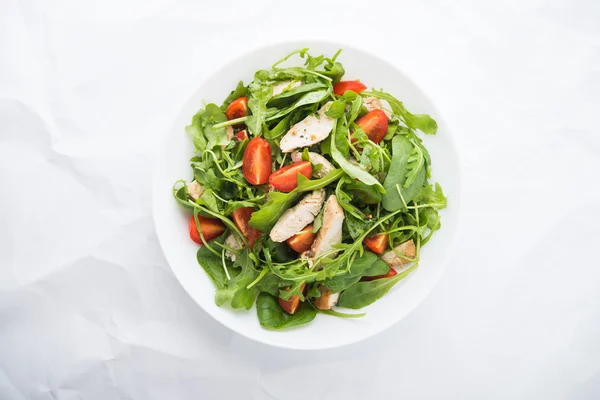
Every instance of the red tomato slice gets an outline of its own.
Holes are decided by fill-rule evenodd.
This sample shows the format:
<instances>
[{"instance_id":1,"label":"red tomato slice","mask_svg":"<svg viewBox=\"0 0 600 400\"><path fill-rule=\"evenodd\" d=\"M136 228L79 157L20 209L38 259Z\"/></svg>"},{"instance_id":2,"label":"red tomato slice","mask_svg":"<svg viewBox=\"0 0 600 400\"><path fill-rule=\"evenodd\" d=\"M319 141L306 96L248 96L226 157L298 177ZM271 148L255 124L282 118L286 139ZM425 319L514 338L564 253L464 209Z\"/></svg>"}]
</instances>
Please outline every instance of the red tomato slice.
<instances>
[{"instance_id":1,"label":"red tomato slice","mask_svg":"<svg viewBox=\"0 0 600 400\"><path fill-rule=\"evenodd\" d=\"M267 182L272 169L271 166L272 163L271 148L267 141L259 137L254 137L249 143L244 152L242 168L244 176L249 183L253 185L260 185Z\"/></svg>"},{"instance_id":2,"label":"red tomato slice","mask_svg":"<svg viewBox=\"0 0 600 400\"><path fill-rule=\"evenodd\" d=\"M302 231L298 233L286 240L287 244L296 252L301 253L310 249L315 239L316 234L312 232L313 226L311 223L310 225L306 226Z\"/></svg>"},{"instance_id":3,"label":"red tomato slice","mask_svg":"<svg viewBox=\"0 0 600 400\"><path fill-rule=\"evenodd\" d=\"M226 229L224 225L219 219L215 218L209 218L201 216L198 216L199 225L205 240L208 242L209 241L223 234ZM201 245L203 245L200 235L196 225L193 215L189 223L189 230L190 238L195 242Z\"/></svg>"},{"instance_id":4,"label":"red tomato slice","mask_svg":"<svg viewBox=\"0 0 600 400\"><path fill-rule=\"evenodd\" d=\"M348 90L352 91L358 94L367 89L367 87L362 83L358 81L343 81L336 83L333 87L335 95L341 96Z\"/></svg>"},{"instance_id":5,"label":"red tomato slice","mask_svg":"<svg viewBox=\"0 0 600 400\"><path fill-rule=\"evenodd\" d=\"M246 238L250 247L252 248L257 240L261 237L261 232L252 227L248 223L252 214L255 210L251 207L242 207L244 208L239 208L233 211L232 218L234 222L238 228Z\"/></svg>"},{"instance_id":6,"label":"red tomato slice","mask_svg":"<svg viewBox=\"0 0 600 400\"><path fill-rule=\"evenodd\" d=\"M367 113L356 120L356 124L361 127L366 134L370 140L377 144L381 142L387 133L388 129L388 120L387 116L383 110L377 109Z\"/></svg>"},{"instance_id":7,"label":"red tomato slice","mask_svg":"<svg viewBox=\"0 0 600 400\"><path fill-rule=\"evenodd\" d=\"M290 192L298 186L297 177L299 173L310 179L312 172L312 164L308 161L300 161L291 164L280 169L271 174L269 178L269 182L274 188L283 192Z\"/></svg>"},{"instance_id":8,"label":"red tomato slice","mask_svg":"<svg viewBox=\"0 0 600 400\"><path fill-rule=\"evenodd\" d=\"M240 97L229 104L225 113L228 120L230 120L243 117L247 115L247 97Z\"/></svg>"},{"instance_id":9,"label":"red tomato slice","mask_svg":"<svg viewBox=\"0 0 600 400\"><path fill-rule=\"evenodd\" d=\"M390 268L390 269L387 274L383 275L367 277L369 276L366 276L361 278L361 281L370 281L378 279L387 278L397 275L397 271L393 268Z\"/></svg>"},{"instance_id":10,"label":"red tomato slice","mask_svg":"<svg viewBox=\"0 0 600 400\"><path fill-rule=\"evenodd\" d=\"M300 299L299 295L293 295L295 296L291 296L288 300L284 300L280 298L278 298L279 303L282 308L289 314L294 314L298 309L300 305ZM306 285L305 282L302 286L301 291L304 291Z\"/></svg>"},{"instance_id":11,"label":"red tomato slice","mask_svg":"<svg viewBox=\"0 0 600 400\"><path fill-rule=\"evenodd\" d=\"M388 234L380 234L375 236L364 238L363 242L367 247L371 251L378 254L383 254L388 245Z\"/></svg>"},{"instance_id":12,"label":"red tomato slice","mask_svg":"<svg viewBox=\"0 0 600 400\"><path fill-rule=\"evenodd\" d=\"M248 135L246 130L241 130L235 134L235 137L241 141L244 140L248 139Z\"/></svg>"}]
</instances>

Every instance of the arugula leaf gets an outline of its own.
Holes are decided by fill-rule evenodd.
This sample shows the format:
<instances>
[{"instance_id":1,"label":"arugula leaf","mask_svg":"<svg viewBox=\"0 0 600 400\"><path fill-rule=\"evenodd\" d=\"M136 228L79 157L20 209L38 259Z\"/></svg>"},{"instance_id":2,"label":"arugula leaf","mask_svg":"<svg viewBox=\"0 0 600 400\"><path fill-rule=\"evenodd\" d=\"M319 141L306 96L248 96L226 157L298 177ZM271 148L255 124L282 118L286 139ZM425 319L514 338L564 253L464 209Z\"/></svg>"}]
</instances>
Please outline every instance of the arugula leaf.
<instances>
[{"instance_id":1,"label":"arugula leaf","mask_svg":"<svg viewBox=\"0 0 600 400\"><path fill-rule=\"evenodd\" d=\"M270 200L258 211L253 213L249 223L253 227L264 233L268 233L283 213L292 206L293 203L300 197L302 193L315 190L320 189L338 180L345 174L341 169L336 169L329 172L325 177L315 180L309 180L302 175L298 175L298 187L289 193L273 192L270 193Z\"/></svg>"},{"instance_id":2,"label":"arugula leaf","mask_svg":"<svg viewBox=\"0 0 600 400\"><path fill-rule=\"evenodd\" d=\"M435 186L432 184L423 187L419 193L414 199L419 203L424 203L429 205L437 209L441 209L447 207L447 197L443 193L440 183L435 183Z\"/></svg>"},{"instance_id":3,"label":"arugula leaf","mask_svg":"<svg viewBox=\"0 0 600 400\"><path fill-rule=\"evenodd\" d=\"M395 211L403 208L418 195L426 178L426 169L422 166L416 173L416 175L411 185L406 188L404 185L407 179L407 171L409 171L408 162L414 146L408 138L402 135L397 135L392 140L392 158L389 170L383 185L386 191L382 199L382 204L385 209L389 211Z\"/></svg>"},{"instance_id":4,"label":"arugula leaf","mask_svg":"<svg viewBox=\"0 0 600 400\"><path fill-rule=\"evenodd\" d=\"M257 315L260 323L263 327L276 330L289 328L311 322L315 317L317 313L310 305L303 303L298 311L292 315L286 313L279 304L277 298L267 293L260 293L256 301Z\"/></svg>"},{"instance_id":5,"label":"arugula leaf","mask_svg":"<svg viewBox=\"0 0 600 400\"><path fill-rule=\"evenodd\" d=\"M351 314L343 313L333 310L329 309L331 310L320 310L319 312L323 314L324 314L341 318L347 318L345 319L352 318L359 318L363 317L367 314L365 313Z\"/></svg>"},{"instance_id":6,"label":"arugula leaf","mask_svg":"<svg viewBox=\"0 0 600 400\"><path fill-rule=\"evenodd\" d=\"M355 284L364 276L376 276L386 274L389 270L389 266L375 255L373 252L365 251L362 256L356 257L352 263L350 271L346 273L338 275L330 279L324 280L323 285L330 289L331 293L338 293Z\"/></svg>"},{"instance_id":7,"label":"arugula leaf","mask_svg":"<svg viewBox=\"0 0 600 400\"><path fill-rule=\"evenodd\" d=\"M413 148L408 158L406 166L407 170L406 177L406 181L403 185L404 189L410 187L415 181L419 173L425 166L425 159L424 154L419 145L411 141Z\"/></svg>"},{"instance_id":8,"label":"arugula leaf","mask_svg":"<svg viewBox=\"0 0 600 400\"><path fill-rule=\"evenodd\" d=\"M263 82L254 80L249 86L250 90L250 95L248 101L248 107L252 114L247 117L246 125L252 136L261 136L262 132L262 127L267 115L267 104L272 94L272 90L270 86Z\"/></svg>"},{"instance_id":9,"label":"arugula leaf","mask_svg":"<svg viewBox=\"0 0 600 400\"><path fill-rule=\"evenodd\" d=\"M235 277L228 281L225 288L219 288L215 294L215 301L218 306L221 306L230 301L232 308L245 308L250 310L258 293L258 291L255 286L248 289L248 285L256 279L257 274L253 267L253 263L248 250L244 249L238 253L234 266L238 266L242 269Z\"/></svg>"},{"instance_id":10,"label":"arugula leaf","mask_svg":"<svg viewBox=\"0 0 600 400\"><path fill-rule=\"evenodd\" d=\"M338 305L342 307L354 309L359 309L371 304L383 296L396 284L408 276L413 270L417 268L418 264L415 264L399 274L398 274L388 278L377 279L372 281L358 282L341 293Z\"/></svg>"},{"instance_id":11,"label":"arugula leaf","mask_svg":"<svg viewBox=\"0 0 600 400\"><path fill-rule=\"evenodd\" d=\"M365 91L360 94L364 96L373 96L387 101L390 105L394 114L400 116L409 128L422 130L421 131L426 134L436 134L438 126L435 120L426 114L412 114L404 107L403 103L391 95L382 91L372 90L374 91Z\"/></svg>"},{"instance_id":12,"label":"arugula leaf","mask_svg":"<svg viewBox=\"0 0 600 400\"><path fill-rule=\"evenodd\" d=\"M344 223L351 237L355 240L362 235L365 231L369 229L371 224L364 218L357 217L352 214L347 214L345 218Z\"/></svg>"},{"instance_id":13,"label":"arugula leaf","mask_svg":"<svg viewBox=\"0 0 600 400\"><path fill-rule=\"evenodd\" d=\"M239 81L235 89L232 91L230 93L224 101L222 105L221 104L221 109L224 113L225 112L230 103L239 98L247 95L248 91L247 87L245 86L244 85L242 81Z\"/></svg>"},{"instance_id":14,"label":"arugula leaf","mask_svg":"<svg viewBox=\"0 0 600 400\"><path fill-rule=\"evenodd\" d=\"M306 93L301 97L293 104L266 118L267 121L278 119L290 113L300 107L307 105L319 103L330 95L331 91L328 87L324 89L320 89Z\"/></svg>"},{"instance_id":15,"label":"arugula leaf","mask_svg":"<svg viewBox=\"0 0 600 400\"><path fill-rule=\"evenodd\" d=\"M192 139L197 151L211 150L216 146L227 145L229 141L227 137L225 126L214 130L212 126L228 120L222 110L215 103L210 103L203 109L201 109L193 116L191 125L186 127L186 131Z\"/></svg>"},{"instance_id":16,"label":"arugula leaf","mask_svg":"<svg viewBox=\"0 0 600 400\"><path fill-rule=\"evenodd\" d=\"M344 157L341 152L337 149L336 142L333 136L330 136L330 147L331 155L334 161L352 178L357 179L362 182L368 185L374 185L380 192L385 193L385 189L377 179L364 170L358 165L353 164Z\"/></svg>"}]
</instances>

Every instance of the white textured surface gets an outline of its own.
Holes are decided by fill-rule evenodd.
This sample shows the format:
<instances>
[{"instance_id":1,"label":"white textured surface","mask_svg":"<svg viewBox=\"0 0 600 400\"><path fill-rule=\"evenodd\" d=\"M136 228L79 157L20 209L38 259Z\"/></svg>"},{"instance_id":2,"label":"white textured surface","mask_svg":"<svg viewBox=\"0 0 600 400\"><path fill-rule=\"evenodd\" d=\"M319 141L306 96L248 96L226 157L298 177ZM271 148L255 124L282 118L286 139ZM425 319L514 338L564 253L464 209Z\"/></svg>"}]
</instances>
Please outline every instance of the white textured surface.
<instances>
[{"instance_id":1,"label":"white textured surface","mask_svg":"<svg viewBox=\"0 0 600 400\"><path fill-rule=\"evenodd\" d=\"M594 399L600 397L600 264L597 260L600 219L594 207L599 206L600 137L597 120L600 93L600 3L593 1L426 1L388 5L371 2L322 2L232 1L201 4L197 1L79 1L5 0L0 3L0 305L0 399L335 399L396 398L507 399ZM461 156L463 193L460 239L446 274L426 301L398 325L364 343L329 351L309 352L286 351L257 344L228 331L196 306L175 280L157 244L150 211L151 170L155 145L203 77L242 49L277 39L335 38L366 47L398 64L434 101L452 130Z\"/></svg>"}]
</instances>

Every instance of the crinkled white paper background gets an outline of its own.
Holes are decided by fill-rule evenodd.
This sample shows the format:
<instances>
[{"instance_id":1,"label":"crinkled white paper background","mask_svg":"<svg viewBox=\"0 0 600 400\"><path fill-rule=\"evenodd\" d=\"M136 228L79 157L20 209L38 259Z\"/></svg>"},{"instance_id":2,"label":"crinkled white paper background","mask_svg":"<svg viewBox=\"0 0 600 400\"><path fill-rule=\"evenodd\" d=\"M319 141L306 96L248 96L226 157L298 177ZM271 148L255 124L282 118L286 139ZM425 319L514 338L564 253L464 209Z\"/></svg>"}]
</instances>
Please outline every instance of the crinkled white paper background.
<instances>
[{"instance_id":1,"label":"crinkled white paper background","mask_svg":"<svg viewBox=\"0 0 600 400\"><path fill-rule=\"evenodd\" d=\"M0 399L283 399L581 399L600 399L600 193L598 177L600 170L600 3L594 0L464 1L322 1L72 0L4 0L0 2ZM151 174L157 142L203 77L245 49L285 38L330 38L362 46L395 62L431 96L452 129L462 161L463 209L459 240L445 276L423 304L398 325L364 343L331 351L307 352L286 351L257 344L228 331L195 305L174 278L158 246L151 215Z\"/></svg>"}]
</instances>

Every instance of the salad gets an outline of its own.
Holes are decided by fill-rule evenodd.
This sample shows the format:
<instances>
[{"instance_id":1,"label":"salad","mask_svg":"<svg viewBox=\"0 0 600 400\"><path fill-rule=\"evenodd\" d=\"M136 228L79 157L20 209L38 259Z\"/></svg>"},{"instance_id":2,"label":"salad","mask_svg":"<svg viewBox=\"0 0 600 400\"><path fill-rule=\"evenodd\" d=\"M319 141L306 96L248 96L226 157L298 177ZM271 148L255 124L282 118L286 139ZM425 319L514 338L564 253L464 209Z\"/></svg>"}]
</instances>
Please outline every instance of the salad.
<instances>
[{"instance_id":1,"label":"salad","mask_svg":"<svg viewBox=\"0 0 600 400\"><path fill-rule=\"evenodd\" d=\"M360 309L376 301L417 268L421 250L441 226L438 211L448 204L439 184L430 182L431 158L419 135L436 134L437 124L428 114L411 114L397 98L381 90L369 90L363 81L346 79L343 65L337 60L341 49L333 57L311 56L306 48L291 53L267 69L257 71L249 84L238 83L221 105L208 103L196 113L186 130L196 148L190 162L194 178L175 182L173 189L175 200L190 211L189 237L198 244L197 259L216 287L215 299L217 306L251 309L255 303L260 324L267 329L282 329L309 323L319 314L355 319L366 314L348 311ZM293 64L292 57L303 60L303 66Z\"/></svg>"}]
</instances>

